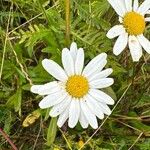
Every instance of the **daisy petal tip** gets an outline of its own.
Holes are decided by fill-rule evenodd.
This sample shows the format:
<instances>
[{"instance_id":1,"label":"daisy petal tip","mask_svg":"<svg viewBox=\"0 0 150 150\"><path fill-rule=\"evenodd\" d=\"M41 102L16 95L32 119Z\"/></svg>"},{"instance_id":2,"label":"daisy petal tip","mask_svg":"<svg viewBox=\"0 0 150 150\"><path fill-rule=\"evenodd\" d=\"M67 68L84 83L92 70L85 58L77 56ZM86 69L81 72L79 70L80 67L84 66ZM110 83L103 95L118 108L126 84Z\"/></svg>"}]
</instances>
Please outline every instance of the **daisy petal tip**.
<instances>
[{"instance_id":1,"label":"daisy petal tip","mask_svg":"<svg viewBox=\"0 0 150 150\"><path fill-rule=\"evenodd\" d=\"M62 53L70 51L66 48L63 48Z\"/></svg>"},{"instance_id":2,"label":"daisy petal tip","mask_svg":"<svg viewBox=\"0 0 150 150\"><path fill-rule=\"evenodd\" d=\"M113 69L111 67L110 69L111 75L113 73Z\"/></svg>"},{"instance_id":3,"label":"daisy petal tip","mask_svg":"<svg viewBox=\"0 0 150 150\"><path fill-rule=\"evenodd\" d=\"M42 105L40 104L42 103L39 103L39 107L42 109L43 109Z\"/></svg>"},{"instance_id":4,"label":"daisy petal tip","mask_svg":"<svg viewBox=\"0 0 150 150\"><path fill-rule=\"evenodd\" d=\"M103 55L104 58L107 59L107 54L104 52L99 55Z\"/></svg>"},{"instance_id":5,"label":"daisy petal tip","mask_svg":"<svg viewBox=\"0 0 150 150\"><path fill-rule=\"evenodd\" d=\"M51 117L57 117L57 115L52 113L51 110L49 114Z\"/></svg>"},{"instance_id":6,"label":"daisy petal tip","mask_svg":"<svg viewBox=\"0 0 150 150\"><path fill-rule=\"evenodd\" d=\"M43 60L42 61L42 66L44 67L50 60L46 58Z\"/></svg>"},{"instance_id":7,"label":"daisy petal tip","mask_svg":"<svg viewBox=\"0 0 150 150\"><path fill-rule=\"evenodd\" d=\"M114 105L115 103L116 102L112 99L109 104L110 105Z\"/></svg>"},{"instance_id":8,"label":"daisy petal tip","mask_svg":"<svg viewBox=\"0 0 150 150\"><path fill-rule=\"evenodd\" d=\"M133 58L133 62L139 62L140 58Z\"/></svg>"},{"instance_id":9,"label":"daisy petal tip","mask_svg":"<svg viewBox=\"0 0 150 150\"><path fill-rule=\"evenodd\" d=\"M78 51L80 51L84 52L83 48L79 48Z\"/></svg>"},{"instance_id":10,"label":"daisy petal tip","mask_svg":"<svg viewBox=\"0 0 150 150\"><path fill-rule=\"evenodd\" d=\"M114 84L114 79L112 77L112 84Z\"/></svg>"},{"instance_id":11,"label":"daisy petal tip","mask_svg":"<svg viewBox=\"0 0 150 150\"><path fill-rule=\"evenodd\" d=\"M77 48L77 46L76 42L72 42L70 48L71 46L71 50L73 48Z\"/></svg>"},{"instance_id":12,"label":"daisy petal tip","mask_svg":"<svg viewBox=\"0 0 150 150\"><path fill-rule=\"evenodd\" d=\"M114 50L113 53L114 55L119 56L120 52L119 54L118 52Z\"/></svg>"},{"instance_id":13,"label":"daisy petal tip","mask_svg":"<svg viewBox=\"0 0 150 150\"><path fill-rule=\"evenodd\" d=\"M63 125L61 125L57 120L57 125L60 129Z\"/></svg>"},{"instance_id":14,"label":"daisy petal tip","mask_svg":"<svg viewBox=\"0 0 150 150\"><path fill-rule=\"evenodd\" d=\"M87 129L89 127L84 127L80 126L84 129Z\"/></svg>"},{"instance_id":15,"label":"daisy petal tip","mask_svg":"<svg viewBox=\"0 0 150 150\"><path fill-rule=\"evenodd\" d=\"M72 45L77 45L76 42L73 41L71 44Z\"/></svg>"},{"instance_id":16,"label":"daisy petal tip","mask_svg":"<svg viewBox=\"0 0 150 150\"><path fill-rule=\"evenodd\" d=\"M36 90L34 84L32 87L31 85L30 91L33 93L37 93L37 88Z\"/></svg>"},{"instance_id":17,"label":"daisy petal tip","mask_svg":"<svg viewBox=\"0 0 150 150\"><path fill-rule=\"evenodd\" d=\"M39 91L42 86L43 85L34 85L32 86L31 86L30 90L31 92L36 94L40 94Z\"/></svg>"},{"instance_id":18,"label":"daisy petal tip","mask_svg":"<svg viewBox=\"0 0 150 150\"><path fill-rule=\"evenodd\" d=\"M106 35L107 38L109 39L113 39L113 38L110 33L109 30Z\"/></svg>"},{"instance_id":19,"label":"daisy petal tip","mask_svg":"<svg viewBox=\"0 0 150 150\"><path fill-rule=\"evenodd\" d=\"M109 34L109 30L106 35L106 37L110 39Z\"/></svg>"},{"instance_id":20,"label":"daisy petal tip","mask_svg":"<svg viewBox=\"0 0 150 150\"><path fill-rule=\"evenodd\" d=\"M109 116L110 116L112 112L113 111L111 111L106 114Z\"/></svg>"},{"instance_id":21,"label":"daisy petal tip","mask_svg":"<svg viewBox=\"0 0 150 150\"><path fill-rule=\"evenodd\" d=\"M70 128L74 128L75 126L75 125L69 122L68 121L68 125Z\"/></svg>"},{"instance_id":22,"label":"daisy petal tip","mask_svg":"<svg viewBox=\"0 0 150 150\"><path fill-rule=\"evenodd\" d=\"M104 119L104 113L103 115L98 117L101 121L102 120Z\"/></svg>"},{"instance_id":23,"label":"daisy petal tip","mask_svg":"<svg viewBox=\"0 0 150 150\"><path fill-rule=\"evenodd\" d=\"M88 128L88 124L85 126L83 126L80 124L83 129L87 129Z\"/></svg>"},{"instance_id":24,"label":"daisy petal tip","mask_svg":"<svg viewBox=\"0 0 150 150\"><path fill-rule=\"evenodd\" d=\"M145 36L141 34L141 35L138 36L138 40L141 45L145 51L149 54L150 54L150 42Z\"/></svg>"},{"instance_id":25,"label":"daisy petal tip","mask_svg":"<svg viewBox=\"0 0 150 150\"><path fill-rule=\"evenodd\" d=\"M98 125L96 125L91 127L94 129L97 129L98 127Z\"/></svg>"},{"instance_id":26,"label":"daisy petal tip","mask_svg":"<svg viewBox=\"0 0 150 150\"><path fill-rule=\"evenodd\" d=\"M106 58L107 56L107 55L104 51L103 55L104 54Z\"/></svg>"},{"instance_id":27,"label":"daisy petal tip","mask_svg":"<svg viewBox=\"0 0 150 150\"><path fill-rule=\"evenodd\" d=\"M48 61L50 60L46 58L42 60L43 63Z\"/></svg>"},{"instance_id":28,"label":"daisy petal tip","mask_svg":"<svg viewBox=\"0 0 150 150\"><path fill-rule=\"evenodd\" d=\"M39 106L42 110L43 109L47 108L47 106L43 104L42 100L39 104Z\"/></svg>"},{"instance_id":29,"label":"daisy petal tip","mask_svg":"<svg viewBox=\"0 0 150 150\"><path fill-rule=\"evenodd\" d=\"M113 73L113 69L111 68L107 69L109 70L109 74L112 74Z\"/></svg>"},{"instance_id":30,"label":"daisy petal tip","mask_svg":"<svg viewBox=\"0 0 150 150\"><path fill-rule=\"evenodd\" d=\"M110 86L114 84L114 79L113 78L109 78L110 80Z\"/></svg>"}]
</instances>

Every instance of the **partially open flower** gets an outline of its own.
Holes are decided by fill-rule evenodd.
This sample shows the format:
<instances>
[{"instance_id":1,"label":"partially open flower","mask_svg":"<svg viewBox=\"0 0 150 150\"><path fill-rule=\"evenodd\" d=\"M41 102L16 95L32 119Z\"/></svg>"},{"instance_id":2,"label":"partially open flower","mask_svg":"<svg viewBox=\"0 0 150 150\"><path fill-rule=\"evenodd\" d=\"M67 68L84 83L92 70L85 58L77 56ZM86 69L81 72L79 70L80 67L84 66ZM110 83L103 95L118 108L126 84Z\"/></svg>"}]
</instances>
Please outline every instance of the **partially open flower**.
<instances>
[{"instance_id":1,"label":"partially open flower","mask_svg":"<svg viewBox=\"0 0 150 150\"><path fill-rule=\"evenodd\" d=\"M52 108L49 114L53 117L59 116L57 124L60 128L66 122L69 117L68 124L70 128L74 128L78 121L78 120L83 128L87 128L89 124L95 129L98 127L96 116L100 119L104 119L104 114L109 115L111 114L111 111L107 105L114 105L114 100L100 89L108 87L114 83L113 79L107 77L114 71L110 68L102 70L108 61L106 60L107 56L105 53L100 54L94 58L88 63L83 70L84 62L84 52L82 48L77 49L76 43L72 43L70 48L70 52L66 47L62 51L62 62L64 69L52 60L44 59L42 62L44 69L55 78L58 80L56 81L50 82L43 85L34 85L30 88L32 92L40 95L47 95L39 104L41 109L52 107Z\"/></svg>"},{"instance_id":2,"label":"partially open flower","mask_svg":"<svg viewBox=\"0 0 150 150\"><path fill-rule=\"evenodd\" d=\"M142 46L146 52L150 54L150 44L149 40L145 38L143 34L145 30L147 20L148 21L150 21L150 18L145 18L144 16L149 13L150 5L150 0L146 0L139 6L138 0L134 0L134 2L131 0L108 0L108 1L114 9L119 16L120 25L116 25L109 30L107 34L107 37L111 39L116 37L119 36L113 48L113 52L115 55L119 55L126 47L128 44L133 61L139 61L142 55Z\"/></svg>"}]
</instances>

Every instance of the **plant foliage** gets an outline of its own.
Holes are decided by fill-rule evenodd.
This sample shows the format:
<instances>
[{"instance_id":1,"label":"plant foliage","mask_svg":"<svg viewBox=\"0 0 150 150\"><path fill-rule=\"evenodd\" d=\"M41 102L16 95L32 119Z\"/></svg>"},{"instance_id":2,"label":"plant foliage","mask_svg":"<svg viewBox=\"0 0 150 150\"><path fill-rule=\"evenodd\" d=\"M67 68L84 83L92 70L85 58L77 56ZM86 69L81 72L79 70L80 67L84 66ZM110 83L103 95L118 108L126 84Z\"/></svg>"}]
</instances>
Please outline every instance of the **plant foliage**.
<instances>
[{"instance_id":1,"label":"plant foliage","mask_svg":"<svg viewBox=\"0 0 150 150\"><path fill-rule=\"evenodd\" d=\"M66 47L65 30L65 1L61 0L14 0L10 1L2 0L0 4L0 79L0 126L20 150L49 150L47 149L60 150L71 149L75 150L80 148L91 136L95 132L90 127L86 130L82 129L78 123L76 129L69 129L66 124L59 130L56 125L57 118L49 118L49 110L39 110L38 104L42 97L35 95L30 92L31 83L38 84L43 84L54 79L41 67L41 60L45 58L49 58L54 60L59 63L62 61L60 56L62 48ZM105 123L90 141L83 147L86 149L101 150L128 150L133 144L133 149L138 150L150 150L150 95L150 58L148 54L144 54L139 63L133 63L130 56L128 48L118 57L114 56L112 52L114 41L107 38L106 34L110 27L118 23L118 18L106 0L71 0L71 15L70 19L71 25L71 41L76 41L79 47L83 47L86 55L86 63L92 58L101 52L105 52L109 55L107 67L112 67L114 71L112 76L115 80L115 84L110 88L105 91L117 101L121 98L112 115L107 119ZM11 147L0 133L0 149L11 149ZM150 29L148 23L145 36L150 37ZM103 122L99 120L99 125Z\"/></svg>"}]
</instances>

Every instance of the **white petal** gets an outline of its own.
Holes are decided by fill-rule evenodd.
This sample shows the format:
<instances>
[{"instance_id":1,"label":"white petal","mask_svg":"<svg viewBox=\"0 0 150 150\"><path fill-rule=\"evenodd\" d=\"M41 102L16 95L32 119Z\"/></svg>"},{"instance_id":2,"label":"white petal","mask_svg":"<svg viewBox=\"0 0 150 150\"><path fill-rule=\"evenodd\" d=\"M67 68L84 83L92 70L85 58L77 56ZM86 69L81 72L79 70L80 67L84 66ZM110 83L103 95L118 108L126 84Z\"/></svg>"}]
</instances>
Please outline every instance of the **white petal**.
<instances>
[{"instance_id":1,"label":"white petal","mask_svg":"<svg viewBox=\"0 0 150 150\"><path fill-rule=\"evenodd\" d=\"M146 17L145 20L146 22L150 22L150 17Z\"/></svg>"},{"instance_id":2,"label":"white petal","mask_svg":"<svg viewBox=\"0 0 150 150\"><path fill-rule=\"evenodd\" d=\"M103 92L99 90L95 89L90 89L89 93L93 98L102 103L105 103L109 105L113 105L114 103L114 101L110 96Z\"/></svg>"},{"instance_id":3,"label":"white petal","mask_svg":"<svg viewBox=\"0 0 150 150\"><path fill-rule=\"evenodd\" d=\"M118 37L118 38L113 48L113 53L116 55L118 55L126 48L128 40L128 34L126 33L122 34Z\"/></svg>"},{"instance_id":4,"label":"white petal","mask_svg":"<svg viewBox=\"0 0 150 150\"><path fill-rule=\"evenodd\" d=\"M88 78L88 80L89 82L93 80L97 80L101 78L105 78L109 76L113 71L113 69L112 68L108 68L98 73L94 74Z\"/></svg>"},{"instance_id":5,"label":"white petal","mask_svg":"<svg viewBox=\"0 0 150 150\"><path fill-rule=\"evenodd\" d=\"M125 3L127 11L130 12L132 11L132 0L125 0Z\"/></svg>"},{"instance_id":6,"label":"white petal","mask_svg":"<svg viewBox=\"0 0 150 150\"><path fill-rule=\"evenodd\" d=\"M142 35L138 35L140 36L137 36L138 40L143 48L144 48L145 51L150 54L150 41Z\"/></svg>"},{"instance_id":7,"label":"white petal","mask_svg":"<svg viewBox=\"0 0 150 150\"><path fill-rule=\"evenodd\" d=\"M114 9L119 16L123 16L124 14L124 13L119 4L120 4L119 1L113 0L108 0L108 1Z\"/></svg>"},{"instance_id":8,"label":"white petal","mask_svg":"<svg viewBox=\"0 0 150 150\"><path fill-rule=\"evenodd\" d=\"M78 52L77 53L75 64L75 73L78 75L80 75L83 69L84 63L84 52L82 48L79 48Z\"/></svg>"},{"instance_id":9,"label":"white petal","mask_svg":"<svg viewBox=\"0 0 150 150\"><path fill-rule=\"evenodd\" d=\"M38 94L41 95L47 95L52 94L61 90L61 88L58 83L57 81L52 81L54 82L50 82L45 84L39 89Z\"/></svg>"},{"instance_id":10,"label":"white petal","mask_svg":"<svg viewBox=\"0 0 150 150\"><path fill-rule=\"evenodd\" d=\"M85 116L83 113L82 109L80 108L80 116L79 116L79 121L83 129L84 128L84 129L88 127L88 122ZM80 106L81 107L81 106Z\"/></svg>"},{"instance_id":11,"label":"white petal","mask_svg":"<svg viewBox=\"0 0 150 150\"><path fill-rule=\"evenodd\" d=\"M150 7L150 0L145 0L140 6L138 9L138 11L140 14L145 15Z\"/></svg>"},{"instance_id":12,"label":"white petal","mask_svg":"<svg viewBox=\"0 0 150 150\"><path fill-rule=\"evenodd\" d=\"M125 3L125 1L123 0L120 0L116 2L119 2L119 6L121 9L124 15L127 11Z\"/></svg>"},{"instance_id":13,"label":"white petal","mask_svg":"<svg viewBox=\"0 0 150 150\"><path fill-rule=\"evenodd\" d=\"M45 58L42 62L42 64L45 70L55 78L61 81L63 81L67 80L67 76L63 69L56 63L54 61L46 59Z\"/></svg>"},{"instance_id":14,"label":"white petal","mask_svg":"<svg viewBox=\"0 0 150 150\"><path fill-rule=\"evenodd\" d=\"M67 109L62 113L61 113L58 119L57 123L58 127L62 127L64 123L65 123L69 116L69 109Z\"/></svg>"},{"instance_id":15,"label":"white petal","mask_svg":"<svg viewBox=\"0 0 150 150\"><path fill-rule=\"evenodd\" d=\"M64 110L65 112L65 110L70 103L71 101L71 97L69 96L67 96L62 102L54 106L53 107L50 112L50 114L49 112L50 116L55 117L62 113Z\"/></svg>"},{"instance_id":16,"label":"white petal","mask_svg":"<svg viewBox=\"0 0 150 150\"><path fill-rule=\"evenodd\" d=\"M70 47L70 53L73 59L73 60L75 64L77 52L77 44L74 42L73 41Z\"/></svg>"},{"instance_id":17,"label":"white petal","mask_svg":"<svg viewBox=\"0 0 150 150\"><path fill-rule=\"evenodd\" d=\"M133 10L136 12L138 9L139 5L139 1L138 0L134 0L133 6Z\"/></svg>"},{"instance_id":18,"label":"white petal","mask_svg":"<svg viewBox=\"0 0 150 150\"><path fill-rule=\"evenodd\" d=\"M74 74L74 63L73 58L72 58L70 53L68 49L66 48L64 48L62 52L62 63L65 70L69 77L70 76Z\"/></svg>"},{"instance_id":19,"label":"white petal","mask_svg":"<svg viewBox=\"0 0 150 150\"><path fill-rule=\"evenodd\" d=\"M54 93L60 91L61 89L57 81L52 81L54 82L50 82L43 85L33 85L31 88L31 92L41 95L46 95Z\"/></svg>"},{"instance_id":20,"label":"white petal","mask_svg":"<svg viewBox=\"0 0 150 150\"><path fill-rule=\"evenodd\" d=\"M82 74L86 76L87 77L94 73L94 72L98 70L101 71L107 62L107 60L106 62L107 54L106 53L102 53L100 54L91 60L84 69Z\"/></svg>"},{"instance_id":21,"label":"white petal","mask_svg":"<svg viewBox=\"0 0 150 150\"><path fill-rule=\"evenodd\" d=\"M130 51L133 61L137 62L138 60L139 62L140 57L141 59L142 53L142 48L138 40L135 36L129 36L129 47Z\"/></svg>"},{"instance_id":22,"label":"white petal","mask_svg":"<svg viewBox=\"0 0 150 150\"><path fill-rule=\"evenodd\" d=\"M95 74L96 74L102 71L102 70L105 66L107 64L107 60L102 60L104 61L98 62L99 63L95 64L95 67L91 69L91 70L88 74L84 75L88 78L94 75Z\"/></svg>"},{"instance_id":23,"label":"white petal","mask_svg":"<svg viewBox=\"0 0 150 150\"><path fill-rule=\"evenodd\" d=\"M62 92L57 92L53 94L51 94L45 97L40 101L39 106L41 109L49 108L50 107L59 103L65 99L67 95L67 93L63 91L64 92L60 91Z\"/></svg>"},{"instance_id":24,"label":"white petal","mask_svg":"<svg viewBox=\"0 0 150 150\"><path fill-rule=\"evenodd\" d=\"M110 109L107 105L103 103L99 103L99 107L100 106L103 113L107 115L110 115L111 114L111 110Z\"/></svg>"},{"instance_id":25,"label":"white petal","mask_svg":"<svg viewBox=\"0 0 150 150\"><path fill-rule=\"evenodd\" d=\"M68 124L70 128L74 128L78 121L79 120L80 110L79 100L73 99L71 102L69 110L69 120Z\"/></svg>"},{"instance_id":26,"label":"white petal","mask_svg":"<svg viewBox=\"0 0 150 150\"><path fill-rule=\"evenodd\" d=\"M105 88L110 86L114 83L114 79L110 78L101 78L103 79L94 80L89 83L90 87L93 88L99 88L97 89Z\"/></svg>"},{"instance_id":27,"label":"white petal","mask_svg":"<svg viewBox=\"0 0 150 150\"><path fill-rule=\"evenodd\" d=\"M114 38L124 33L125 33L125 27L124 29L123 25L115 25L115 26L111 28L108 32L106 36L110 39Z\"/></svg>"},{"instance_id":28,"label":"white petal","mask_svg":"<svg viewBox=\"0 0 150 150\"><path fill-rule=\"evenodd\" d=\"M30 90L32 93L39 94L39 89L40 89L44 86L42 85L35 85L31 86L31 89Z\"/></svg>"},{"instance_id":29,"label":"white petal","mask_svg":"<svg viewBox=\"0 0 150 150\"><path fill-rule=\"evenodd\" d=\"M103 119L104 117L104 115L102 111L101 112L101 107L99 107L98 102L92 97L88 94L87 94L85 98L87 104L91 111L92 112L100 119Z\"/></svg>"},{"instance_id":30,"label":"white petal","mask_svg":"<svg viewBox=\"0 0 150 150\"><path fill-rule=\"evenodd\" d=\"M91 127L95 129L98 128L98 125L96 117L90 110L85 101L86 100L81 99L83 100L80 100L80 102L81 108L83 112Z\"/></svg>"}]
</instances>

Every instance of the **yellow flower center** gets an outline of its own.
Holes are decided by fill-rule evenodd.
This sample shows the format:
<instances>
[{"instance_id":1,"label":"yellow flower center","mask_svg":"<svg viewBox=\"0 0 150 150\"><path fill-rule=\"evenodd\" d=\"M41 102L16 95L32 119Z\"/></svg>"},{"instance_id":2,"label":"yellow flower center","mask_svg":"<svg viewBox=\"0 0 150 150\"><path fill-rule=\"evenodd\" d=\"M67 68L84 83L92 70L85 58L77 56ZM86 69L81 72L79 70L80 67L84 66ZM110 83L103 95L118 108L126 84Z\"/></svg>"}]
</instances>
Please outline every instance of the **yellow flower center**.
<instances>
[{"instance_id":1,"label":"yellow flower center","mask_svg":"<svg viewBox=\"0 0 150 150\"><path fill-rule=\"evenodd\" d=\"M80 75L72 75L74 76L70 76L66 84L66 91L73 97L77 98L81 98L88 93L89 87L88 80L84 77Z\"/></svg>"},{"instance_id":2,"label":"yellow flower center","mask_svg":"<svg viewBox=\"0 0 150 150\"><path fill-rule=\"evenodd\" d=\"M138 13L134 12L130 12L126 13L123 19L123 24L126 29L126 31L129 33L127 34L134 35L138 35L143 33L145 29L145 20L143 16Z\"/></svg>"}]
</instances>

